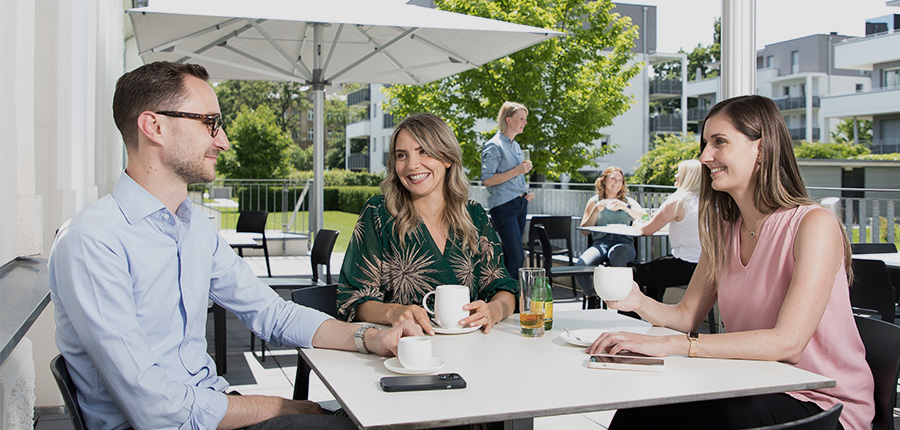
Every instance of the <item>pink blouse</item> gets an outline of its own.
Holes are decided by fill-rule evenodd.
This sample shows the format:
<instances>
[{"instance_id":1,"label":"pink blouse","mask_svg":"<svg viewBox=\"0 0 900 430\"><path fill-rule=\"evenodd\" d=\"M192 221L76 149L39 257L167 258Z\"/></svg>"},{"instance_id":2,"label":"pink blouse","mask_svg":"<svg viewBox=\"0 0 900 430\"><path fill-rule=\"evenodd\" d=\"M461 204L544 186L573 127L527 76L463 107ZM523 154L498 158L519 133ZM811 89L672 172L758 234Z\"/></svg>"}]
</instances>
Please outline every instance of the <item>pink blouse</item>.
<instances>
[{"instance_id":1,"label":"pink blouse","mask_svg":"<svg viewBox=\"0 0 900 430\"><path fill-rule=\"evenodd\" d=\"M773 328L791 283L794 267L793 246L802 218L809 212L823 207L808 205L789 209L782 208L771 214L762 227L757 245L746 266L740 261L740 221L732 226L730 260L718 281L718 302L726 330L731 332ZM865 350L859 335L851 310L846 272L843 264L834 279L832 291L822 319L795 367L835 379L837 387L810 391L799 391L786 393L802 401L812 401L825 411L840 401L843 405L840 421L845 429L869 429L874 415L874 384L872 375L865 359Z\"/></svg>"}]
</instances>

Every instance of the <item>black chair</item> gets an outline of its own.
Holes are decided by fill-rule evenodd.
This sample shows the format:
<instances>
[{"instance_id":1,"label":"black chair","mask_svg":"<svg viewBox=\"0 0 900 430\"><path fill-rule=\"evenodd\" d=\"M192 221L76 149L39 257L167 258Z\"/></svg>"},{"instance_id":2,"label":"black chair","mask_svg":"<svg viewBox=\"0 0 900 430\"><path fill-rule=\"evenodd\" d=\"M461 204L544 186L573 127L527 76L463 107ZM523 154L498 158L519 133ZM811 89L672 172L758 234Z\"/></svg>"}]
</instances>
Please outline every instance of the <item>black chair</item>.
<instances>
[{"instance_id":1,"label":"black chair","mask_svg":"<svg viewBox=\"0 0 900 430\"><path fill-rule=\"evenodd\" d=\"M851 248L852 254L865 254L888 253L896 253L897 249L895 243L851 243Z\"/></svg>"},{"instance_id":2,"label":"black chair","mask_svg":"<svg viewBox=\"0 0 900 430\"><path fill-rule=\"evenodd\" d=\"M272 276L267 245L267 241L265 232L268 213L267 211L241 211L236 226L236 232L241 233L258 233L262 235L262 244L248 245L232 245L232 248L236 249L241 257L243 257L243 248L257 249L262 248L264 253L269 278Z\"/></svg>"},{"instance_id":3,"label":"black chair","mask_svg":"<svg viewBox=\"0 0 900 430\"><path fill-rule=\"evenodd\" d=\"M226 313L225 309L214 302L208 308L208 314L213 313L214 335L214 339L215 361L217 369L217 374L222 375L227 374L227 358Z\"/></svg>"},{"instance_id":4,"label":"black chair","mask_svg":"<svg viewBox=\"0 0 900 430\"><path fill-rule=\"evenodd\" d=\"M528 240L529 262L531 267L535 265L535 256L543 257L543 249L539 246L536 250L535 246L539 240L537 232L534 227L537 225L543 225L547 233L548 237L552 240L565 240L565 247L559 247L551 243L552 255L568 255L569 265L573 265L573 255L571 237L571 216L565 216L535 216L531 218Z\"/></svg>"},{"instance_id":5,"label":"black chair","mask_svg":"<svg viewBox=\"0 0 900 430\"><path fill-rule=\"evenodd\" d=\"M855 318L859 333L866 350L866 360L871 370L874 380L875 417L873 421L873 430L894 430L893 409L897 399L897 383L900 376L900 327L876 319L857 316Z\"/></svg>"},{"instance_id":6,"label":"black chair","mask_svg":"<svg viewBox=\"0 0 900 430\"><path fill-rule=\"evenodd\" d=\"M870 313L873 309L885 322L893 323L895 319L895 291L890 279L884 262L877 260L852 259L853 277L850 287L850 302L856 313Z\"/></svg>"},{"instance_id":7,"label":"black chair","mask_svg":"<svg viewBox=\"0 0 900 430\"><path fill-rule=\"evenodd\" d=\"M64 400L65 405L75 430L85 430L87 429L78 404L78 397L76 388L69 374L64 357L60 354L55 357L51 360L50 367L52 373Z\"/></svg>"},{"instance_id":8,"label":"black chair","mask_svg":"<svg viewBox=\"0 0 900 430\"><path fill-rule=\"evenodd\" d=\"M321 311L336 318L338 313L337 306L337 284L326 284L328 285L314 286L298 289L292 291L292 300L296 303ZM298 400L308 400L309 390L309 377L311 369L298 350L297 363L297 370L295 378L294 392L293 399Z\"/></svg>"},{"instance_id":9,"label":"black chair","mask_svg":"<svg viewBox=\"0 0 900 430\"><path fill-rule=\"evenodd\" d=\"M842 409L843 404L839 403L829 409L818 413L812 416L795 421L768 426L752 428L747 430L779 430L784 429L807 430L836 430Z\"/></svg>"},{"instance_id":10,"label":"black chair","mask_svg":"<svg viewBox=\"0 0 900 430\"><path fill-rule=\"evenodd\" d=\"M271 288L276 290L281 289L293 289L330 284L334 282L332 276L330 261L333 250L338 236L340 232L335 230L330 230L322 229L317 232L310 255L312 273L312 277L302 276L292 276L259 278ZM321 281L319 275L319 267L325 265L326 273L325 282ZM260 360L265 362L265 341L261 340ZM255 342L256 336L251 332L250 351L255 353Z\"/></svg>"},{"instance_id":11,"label":"black chair","mask_svg":"<svg viewBox=\"0 0 900 430\"><path fill-rule=\"evenodd\" d=\"M552 285L553 277L570 277L573 291L573 296L577 298L578 287L575 281L575 276L593 276L593 271L596 266L553 266L552 247L549 237L543 225L535 225L534 228L537 234L541 247L543 260L541 265L545 270L548 278L548 282Z\"/></svg>"}]
</instances>

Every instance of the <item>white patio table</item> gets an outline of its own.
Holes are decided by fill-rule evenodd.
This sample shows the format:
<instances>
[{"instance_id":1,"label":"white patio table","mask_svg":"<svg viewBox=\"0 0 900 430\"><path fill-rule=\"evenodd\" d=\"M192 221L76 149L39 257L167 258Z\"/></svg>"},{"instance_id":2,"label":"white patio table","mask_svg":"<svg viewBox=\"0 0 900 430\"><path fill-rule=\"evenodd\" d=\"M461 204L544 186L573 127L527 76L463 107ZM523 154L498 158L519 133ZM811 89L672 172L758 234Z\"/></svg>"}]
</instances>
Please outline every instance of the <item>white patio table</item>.
<instances>
[{"instance_id":1,"label":"white patio table","mask_svg":"<svg viewBox=\"0 0 900 430\"><path fill-rule=\"evenodd\" d=\"M369 429L392 428L423 428L497 421L508 422L507 428L531 428L535 417L577 413L827 387L835 386L833 380L778 362L692 358L672 356L666 358L666 370L658 373L615 370L588 369L585 347L574 346L557 337L564 329L600 328L612 331L634 330L661 335L676 332L604 310L557 312L553 329L540 338L525 338L520 335L517 314L498 324L488 336L480 331L458 335L437 335L433 340L434 355L447 361L439 373L457 372L469 383L466 389L386 393L380 389L379 381L382 376L397 376L383 366L384 358L350 352L320 349L300 350L303 357L359 427Z\"/></svg>"}]
</instances>

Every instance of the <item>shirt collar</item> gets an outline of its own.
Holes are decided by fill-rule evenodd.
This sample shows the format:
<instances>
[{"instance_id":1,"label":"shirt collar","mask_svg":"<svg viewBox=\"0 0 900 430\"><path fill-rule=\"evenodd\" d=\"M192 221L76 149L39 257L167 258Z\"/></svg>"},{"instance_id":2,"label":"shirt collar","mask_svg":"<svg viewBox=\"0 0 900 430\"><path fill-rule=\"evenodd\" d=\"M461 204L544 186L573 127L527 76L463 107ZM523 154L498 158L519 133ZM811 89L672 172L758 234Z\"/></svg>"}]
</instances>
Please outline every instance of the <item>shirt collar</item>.
<instances>
[{"instance_id":1,"label":"shirt collar","mask_svg":"<svg viewBox=\"0 0 900 430\"><path fill-rule=\"evenodd\" d=\"M498 136L500 137L502 143L507 144L508 144L514 141L501 132L498 132Z\"/></svg>"},{"instance_id":2,"label":"shirt collar","mask_svg":"<svg viewBox=\"0 0 900 430\"><path fill-rule=\"evenodd\" d=\"M160 210L166 210L165 205L128 175L124 170L123 173L113 188L112 195L116 200L127 220L129 224L133 224ZM183 214L182 209L187 209L191 203L189 198L179 206L177 211Z\"/></svg>"}]
</instances>

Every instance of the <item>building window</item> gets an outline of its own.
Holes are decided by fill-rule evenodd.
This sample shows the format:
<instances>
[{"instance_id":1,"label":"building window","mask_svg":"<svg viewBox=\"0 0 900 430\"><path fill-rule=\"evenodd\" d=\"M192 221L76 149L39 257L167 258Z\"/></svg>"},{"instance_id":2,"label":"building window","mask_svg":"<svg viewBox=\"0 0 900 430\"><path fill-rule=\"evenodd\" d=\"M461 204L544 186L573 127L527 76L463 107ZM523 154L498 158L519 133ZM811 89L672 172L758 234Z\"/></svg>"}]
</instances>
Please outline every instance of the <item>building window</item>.
<instances>
[{"instance_id":1,"label":"building window","mask_svg":"<svg viewBox=\"0 0 900 430\"><path fill-rule=\"evenodd\" d=\"M863 92L864 88L864 85L862 84L855 84L856 93L857 92Z\"/></svg>"},{"instance_id":2,"label":"building window","mask_svg":"<svg viewBox=\"0 0 900 430\"><path fill-rule=\"evenodd\" d=\"M770 56L766 56L765 65L766 68L772 68L773 66L774 60L774 56L772 55L768 55Z\"/></svg>"},{"instance_id":3,"label":"building window","mask_svg":"<svg viewBox=\"0 0 900 430\"><path fill-rule=\"evenodd\" d=\"M887 69L883 71L883 88L900 88L900 68L895 69Z\"/></svg>"},{"instance_id":4,"label":"building window","mask_svg":"<svg viewBox=\"0 0 900 430\"><path fill-rule=\"evenodd\" d=\"M307 118L309 121L313 121L314 119L314 112L315 111L312 110L308 111Z\"/></svg>"},{"instance_id":5,"label":"building window","mask_svg":"<svg viewBox=\"0 0 900 430\"><path fill-rule=\"evenodd\" d=\"M791 74L795 74L799 73L799 51L792 51L791 54Z\"/></svg>"},{"instance_id":6,"label":"building window","mask_svg":"<svg viewBox=\"0 0 900 430\"><path fill-rule=\"evenodd\" d=\"M784 86L783 89L783 97L789 97L790 95L790 87L788 86Z\"/></svg>"},{"instance_id":7,"label":"building window","mask_svg":"<svg viewBox=\"0 0 900 430\"><path fill-rule=\"evenodd\" d=\"M314 139L314 129L311 128L307 130L307 139L312 140Z\"/></svg>"}]
</instances>

